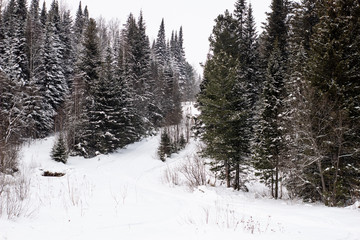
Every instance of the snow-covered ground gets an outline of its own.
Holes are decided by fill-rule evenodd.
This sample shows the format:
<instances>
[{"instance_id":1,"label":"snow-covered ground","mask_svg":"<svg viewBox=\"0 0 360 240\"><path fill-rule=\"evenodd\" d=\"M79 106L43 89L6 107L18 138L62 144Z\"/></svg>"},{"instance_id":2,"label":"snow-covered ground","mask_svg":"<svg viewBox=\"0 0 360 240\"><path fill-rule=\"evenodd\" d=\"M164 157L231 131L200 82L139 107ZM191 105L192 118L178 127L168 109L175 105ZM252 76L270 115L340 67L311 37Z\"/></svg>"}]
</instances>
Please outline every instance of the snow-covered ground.
<instances>
[{"instance_id":1,"label":"snow-covered ground","mask_svg":"<svg viewBox=\"0 0 360 240\"><path fill-rule=\"evenodd\" d=\"M248 193L237 192L221 187L204 186L191 190L186 185L172 186L164 178L165 169L173 169L196 151L196 143L194 139L183 152L175 155L165 163L161 162L156 154L160 139L156 136L145 139L111 155L102 155L92 159L71 157L66 165L52 161L49 156L53 145L54 137L33 142L23 147L21 163L23 171L27 172L30 182L28 198L24 200L20 217L9 220L4 212L0 220L0 240L44 239L48 240L113 239L154 239L158 240L193 239L275 239L297 240L326 239L353 240L360 239L360 208L330 208L317 204L304 204L298 201L273 200L263 196L262 192L252 191ZM41 175L45 171L66 173L63 177L45 177Z\"/></svg>"}]
</instances>

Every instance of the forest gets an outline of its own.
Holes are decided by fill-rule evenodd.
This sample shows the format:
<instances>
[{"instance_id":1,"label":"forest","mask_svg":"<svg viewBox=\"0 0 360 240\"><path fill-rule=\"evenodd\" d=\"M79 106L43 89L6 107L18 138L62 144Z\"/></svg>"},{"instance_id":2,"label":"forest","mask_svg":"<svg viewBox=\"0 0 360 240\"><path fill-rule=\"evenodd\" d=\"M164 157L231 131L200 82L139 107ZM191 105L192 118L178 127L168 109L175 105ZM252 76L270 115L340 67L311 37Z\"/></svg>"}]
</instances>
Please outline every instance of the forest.
<instances>
[{"instance_id":1,"label":"forest","mask_svg":"<svg viewBox=\"0 0 360 240\"><path fill-rule=\"evenodd\" d=\"M252 6L245 0L236 0L234 12L227 11L217 17L209 40L210 48L201 81L193 67L187 62L183 45L184 35L182 27L172 33L169 39L165 34L165 20L161 22L156 40L151 43L146 33L146 25L141 12L137 18L131 13L123 27L114 21L90 18L89 10L80 3L74 19L69 10L61 9L55 0L48 6L34 0L27 6L27 0L10 0L1 9L0 30L0 173L13 174L18 171L19 151L23 143L31 139L41 139L55 133L59 135L52 153L53 160L65 163L68 155L89 158L102 154L109 154L130 144L158 133L160 129L180 124L182 116L181 102L194 101L200 112L194 128L195 136L206 145L201 151L202 157L211 159L210 168L227 187L248 192L247 179L253 173L269 188L274 199L282 199L285 189L289 198L297 197L310 202L321 202L328 206L346 206L358 201L360 195L360 2L351 0L300 0L272 0L271 9L261 35L257 32ZM162 161L179 147L169 146L168 130L162 132L159 152ZM183 135L176 144L183 147L185 139Z\"/></svg>"},{"instance_id":2,"label":"forest","mask_svg":"<svg viewBox=\"0 0 360 240\"><path fill-rule=\"evenodd\" d=\"M80 3L74 21L69 11L60 8L58 1L54 0L48 10L45 2L40 6L39 0L33 0L27 8L27 0L10 0L5 6L1 6L0 41L1 70L0 77L0 172L10 173L17 171L17 153L22 143L28 139L40 139L55 133L60 133L59 146L56 159L66 163L66 156L60 156L65 152L90 158L100 154L107 154L152 134L160 127L177 124L181 119L181 102L194 100L199 79L194 69L186 60L183 45L183 30L173 31L169 40L165 35L164 19L161 23L157 37L152 44L146 34L146 25L141 12L138 19L131 13L123 27L116 20L107 22L101 18L97 21L90 17L87 5L84 9Z\"/></svg>"},{"instance_id":3,"label":"forest","mask_svg":"<svg viewBox=\"0 0 360 240\"><path fill-rule=\"evenodd\" d=\"M273 198L277 199L283 196L282 189L286 189L291 197L299 197L306 201L320 201L329 206L342 206L352 204L360 195L360 62L360 8L359 1L347 0L305 0L299 1L273 0L263 31L258 37L256 30L251 4L247 5L246 0L237 0L233 14L227 11L217 17L210 40L210 53L204 68L204 77L197 100L200 111L198 135L207 145L201 154L213 158L212 167L226 182L226 186L244 190L248 173L253 171L271 190Z\"/></svg>"}]
</instances>

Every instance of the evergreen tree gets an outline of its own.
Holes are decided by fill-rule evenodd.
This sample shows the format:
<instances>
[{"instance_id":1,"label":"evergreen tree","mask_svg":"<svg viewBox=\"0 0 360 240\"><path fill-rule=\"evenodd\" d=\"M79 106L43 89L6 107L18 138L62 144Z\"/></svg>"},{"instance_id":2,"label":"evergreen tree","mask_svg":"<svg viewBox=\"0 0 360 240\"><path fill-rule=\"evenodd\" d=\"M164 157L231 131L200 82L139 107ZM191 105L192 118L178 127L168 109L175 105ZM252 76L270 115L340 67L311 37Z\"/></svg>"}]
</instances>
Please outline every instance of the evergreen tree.
<instances>
[{"instance_id":1,"label":"evergreen tree","mask_svg":"<svg viewBox=\"0 0 360 240\"><path fill-rule=\"evenodd\" d=\"M239 67L240 66L237 48L229 46L237 46L236 22L227 11L225 14L218 17L210 40L210 44L213 55L209 57L205 65L204 74L204 80L201 86L201 91L198 97L199 106L201 111L199 118L202 124L203 131L201 137L207 146L203 153L215 159L213 166L213 171L219 171L227 183L227 187L233 186L236 190L242 188L243 184L240 179L242 171L242 167L247 164L246 160L250 150L250 136L251 131L250 124L250 103L248 86L247 82L238 75Z\"/></svg>"},{"instance_id":2,"label":"evergreen tree","mask_svg":"<svg viewBox=\"0 0 360 240\"><path fill-rule=\"evenodd\" d=\"M251 102L251 108L256 112L256 106L260 98L263 83L262 82L263 73L260 64L260 57L258 49L258 39L256 31L255 20L253 16L253 12L251 4L249 4L247 15L244 25L244 37L243 35L244 46L242 50L243 54L241 65L241 69L239 72L240 77L247 83L247 87L249 91Z\"/></svg>"},{"instance_id":3,"label":"evergreen tree","mask_svg":"<svg viewBox=\"0 0 360 240\"><path fill-rule=\"evenodd\" d=\"M267 63L267 70L265 78L263 93L263 107L260 119L260 125L258 131L258 154L255 163L255 167L260 170L260 174L267 184L271 186L272 196L276 199L280 197L280 183L282 180L281 176L284 171L282 167L285 157L283 153L285 145L283 143L285 136L283 118L286 111L284 100L286 96L285 84L287 77L287 62L288 58L287 49L287 16L288 10L287 1L279 0L273 0L271 6L272 11L268 17L268 23L266 27L266 33L264 42L266 51L264 58Z\"/></svg>"},{"instance_id":4,"label":"evergreen tree","mask_svg":"<svg viewBox=\"0 0 360 240\"><path fill-rule=\"evenodd\" d=\"M96 125L97 119L92 113L94 106L94 94L96 85L99 81L99 72L101 64L100 54L98 44L99 45L97 24L95 20L91 18L84 33L83 51L82 51L79 63L79 70L84 82L83 108L81 119L81 127L75 137L75 151L78 151L82 155L86 157L92 157L96 155L96 145L98 140L95 136L99 136L100 132L95 132L94 125Z\"/></svg>"},{"instance_id":5,"label":"evergreen tree","mask_svg":"<svg viewBox=\"0 0 360 240\"><path fill-rule=\"evenodd\" d=\"M307 200L315 200L313 195L318 195L314 188L315 185L309 184L315 176L313 173L316 168L316 164L319 160L318 156L321 149L317 147L315 142L316 136L312 131L311 106L311 101L314 90L305 76L307 71L305 63L309 61L309 55L311 39L316 25L319 21L319 2L314 0L304 0L300 3L294 5L294 16L291 22L291 26L293 29L289 38L289 64L291 71L289 76L290 81L287 88L289 92L285 102L289 105L286 115L286 127L289 137L287 140L289 159L287 166L289 174L286 184L288 191L295 196L300 196Z\"/></svg>"},{"instance_id":6,"label":"evergreen tree","mask_svg":"<svg viewBox=\"0 0 360 240\"><path fill-rule=\"evenodd\" d=\"M161 138L160 145L158 149L158 154L160 158L160 160L164 162L166 159L166 158L170 156L172 152L172 146L171 141L169 135L166 131L165 131L161 133Z\"/></svg>"},{"instance_id":7,"label":"evergreen tree","mask_svg":"<svg viewBox=\"0 0 360 240\"><path fill-rule=\"evenodd\" d=\"M25 0L11 0L8 4L4 12L3 20L4 22L4 37L3 44L2 67L5 73L13 80L18 82L18 84L24 86L28 81L28 77L29 73L28 71L27 50L26 37L25 33L26 27L27 9Z\"/></svg>"},{"instance_id":8,"label":"evergreen tree","mask_svg":"<svg viewBox=\"0 0 360 240\"><path fill-rule=\"evenodd\" d=\"M23 100L19 94L18 87L14 81L10 79L1 71L0 72L0 143L0 172L3 173L10 174L17 171L17 161L18 153L20 149L20 145L24 139L23 139L26 123L26 117L22 114L24 105L23 104Z\"/></svg>"},{"instance_id":9,"label":"evergreen tree","mask_svg":"<svg viewBox=\"0 0 360 240\"><path fill-rule=\"evenodd\" d=\"M140 118L143 119L143 127L145 132L151 129L151 125L150 120L149 104L154 102L152 94L150 91L150 86L154 84L151 79L150 56L150 45L149 40L146 34L146 28L142 13L141 11L137 24L138 28L135 44L135 61L137 62L136 67L136 81L134 87L137 98L134 106L138 109Z\"/></svg>"},{"instance_id":10,"label":"evergreen tree","mask_svg":"<svg viewBox=\"0 0 360 240\"><path fill-rule=\"evenodd\" d=\"M43 42L43 29L42 24L40 20L40 15L39 0L32 0L27 20L26 36L27 42L27 48L28 46L27 54L29 74L29 78L32 79L34 75L35 70L38 66L40 60L40 56L39 54L42 42Z\"/></svg>"},{"instance_id":11,"label":"evergreen tree","mask_svg":"<svg viewBox=\"0 0 360 240\"><path fill-rule=\"evenodd\" d=\"M261 177L267 185L271 187L272 195L275 199L281 197L279 188L283 169L285 142L284 135L284 118L283 120L284 105L285 89L283 75L284 77L284 69L282 56L280 50L275 42L274 53L270 56L263 93L263 110L260 119L260 129L258 133L260 141L258 147L257 160L255 163L256 170L260 170Z\"/></svg>"},{"instance_id":12,"label":"evergreen tree","mask_svg":"<svg viewBox=\"0 0 360 240\"><path fill-rule=\"evenodd\" d=\"M65 164L67 163L68 156L68 152L66 146L65 140L62 134L60 132L60 134L52 149L51 153L51 157L54 161L61 162Z\"/></svg>"},{"instance_id":13,"label":"evergreen tree","mask_svg":"<svg viewBox=\"0 0 360 240\"><path fill-rule=\"evenodd\" d=\"M85 21L82 8L81 1L80 1L78 9L76 13L75 19L73 27L74 37L73 41L74 43L75 52L76 54L80 53L82 45L83 33L85 27L84 26Z\"/></svg>"},{"instance_id":14,"label":"evergreen tree","mask_svg":"<svg viewBox=\"0 0 360 240\"><path fill-rule=\"evenodd\" d=\"M238 57L241 62L245 58L244 49L246 49L245 44L245 23L247 18L246 13L247 15L247 10L246 1L244 0L237 0L235 4L234 16L236 21L236 25L237 47L239 52L238 53Z\"/></svg>"},{"instance_id":15,"label":"evergreen tree","mask_svg":"<svg viewBox=\"0 0 360 240\"><path fill-rule=\"evenodd\" d=\"M144 53L141 48L143 47L139 45L140 39L139 29L135 19L132 14L130 14L125 28L123 34L126 40L124 44L125 50L123 57L124 57L124 80L129 87L128 91L130 91L131 99L134 112L132 113L134 114L133 123L136 127L138 138L144 135L146 131L144 124L145 122L145 109L140 109L140 106L144 107L143 97L146 86L146 81L144 81L145 76L143 74L146 70L146 66L142 65L144 62L142 58ZM141 67L145 67L145 70L140 69Z\"/></svg>"},{"instance_id":16,"label":"evergreen tree","mask_svg":"<svg viewBox=\"0 0 360 240\"><path fill-rule=\"evenodd\" d=\"M61 25L59 11L57 2L55 0L52 4L50 9L46 26L46 33L43 45L41 55L42 59L40 60L41 64L36 71L37 71L36 76L38 82L45 97L45 101L50 104L53 110L53 117L56 112L64 101L66 96L68 92L68 84L65 78L64 72L64 66L63 62L64 56L64 47L63 43L60 38L61 34L60 23Z\"/></svg>"},{"instance_id":17,"label":"evergreen tree","mask_svg":"<svg viewBox=\"0 0 360 240\"><path fill-rule=\"evenodd\" d=\"M40 21L43 28L44 29L46 25L47 19L47 13L46 4L44 0L40 15Z\"/></svg>"},{"instance_id":18,"label":"evergreen tree","mask_svg":"<svg viewBox=\"0 0 360 240\"><path fill-rule=\"evenodd\" d=\"M342 205L354 195L354 189L359 189L358 170L359 128L358 124L359 120L359 64L358 60L359 52L359 25L360 11L359 4L352 1L335 1L324 3L323 14L313 36L315 40L311 42L310 57L307 69L307 78L315 91L311 101L311 108L312 130L317 136L316 143L321 149L319 160L315 169L319 177L311 182L321 190L320 199L330 206ZM320 110L317 103L324 103Z\"/></svg>"},{"instance_id":19,"label":"evergreen tree","mask_svg":"<svg viewBox=\"0 0 360 240\"><path fill-rule=\"evenodd\" d=\"M158 63L159 66L162 67L167 63L169 58L168 56L165 31L164 19L162 19L160 27L158 33L155 45L155 51L154 49L155 54L155 58Z\"/></svg>"},{"instance_id":20,"label":"evergreen tree","mask_svg":"<svg viewBox=\"0 0 360 240\"><path fill-rule=\"evenodd\" d=\"M74 45L73 40L72 21L70 13L70 11L65 11L62 17L62 20L60 24L60 38L61 42L64 47L63 51L62 52L62 56L63 72L65 80L67 84L67 88L71 90L72 83L71 83L74 71L75 57Z\"/></svg>"}]
</instances>

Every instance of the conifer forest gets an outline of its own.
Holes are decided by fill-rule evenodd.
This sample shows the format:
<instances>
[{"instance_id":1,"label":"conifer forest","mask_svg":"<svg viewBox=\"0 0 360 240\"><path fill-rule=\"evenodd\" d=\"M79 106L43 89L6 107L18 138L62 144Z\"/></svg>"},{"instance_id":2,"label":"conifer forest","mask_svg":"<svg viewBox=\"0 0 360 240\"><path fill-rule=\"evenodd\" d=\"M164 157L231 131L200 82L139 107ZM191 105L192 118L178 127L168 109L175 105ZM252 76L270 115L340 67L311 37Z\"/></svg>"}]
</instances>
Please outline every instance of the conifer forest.
<instances>
[{"instance_id":1,"label":"conifer forest","mask_svg":"<svg viewBox=\"0 0 360 240\"><path fill-rule=\"evenodd\" d=\"M131 13L124 24L91 17L91 9L80 2L75 16L60 7L57 0L48 5L37 0L9 0L0 4L0 175L13 175L20 171L18 165L19 151L26 142L54 135L58 136L51 153L52 160L66 164L69 156L80 156L87 160L102 154L111 154L149 136L161 135L158 150L159 160L166 161L168 157L184 148L192 137L204 143L198 157L210 160L206 164L224 186L240 191L249 191L248 176L255 177L267 186L273 199L281 199L286 194L290 198L299 198L306 202L319 202L331 207L349 206L360 200L360 0L273 0L262 33L258 32L250 1L236 0L234 12L227 10L216 17L212 31L209 35L209 52L201 76L187 60L185 53L186 29L176 29L168 37L165 32L166 18L159 22L158 34L152 43L146 32L146 22L140 10L138 17ZM185 101L194 103L200 114L193 119L192 133L173 135L183 119L182 105Z\"/></svg>"},{"instance_id":2,"label":"conifer forest","mask_svg":"<svg viewBox=\"0 0 360 240\"><path fill-rule=\"evenodd\" d=\"M104 154L112 152L151 134L160 127L179 123L181 116L181 101L194 100L198 78L193 68L185 59L182 28L173 32L169 40L165 37L164 19L161 23L158 35L154 42L150 43L146 31L146 25L141 12L139 17L130 14L125 25L121 29L116 22L106 23L104 19L97 21L89 16L89 11L80 4L74 20L69 11L60 11L58 2L54 0L48 8L45 3L41 7L38 0L33 0L28 8L25 0L11 0L3 9L1 16L1 99L0 103L1 115L1 158L0 171L7 171L15 168L16 150L26 138L43 138L55 132L61 132L71 155L79 155L89 158L99 153Z\"/></svg>"}]
</instances>

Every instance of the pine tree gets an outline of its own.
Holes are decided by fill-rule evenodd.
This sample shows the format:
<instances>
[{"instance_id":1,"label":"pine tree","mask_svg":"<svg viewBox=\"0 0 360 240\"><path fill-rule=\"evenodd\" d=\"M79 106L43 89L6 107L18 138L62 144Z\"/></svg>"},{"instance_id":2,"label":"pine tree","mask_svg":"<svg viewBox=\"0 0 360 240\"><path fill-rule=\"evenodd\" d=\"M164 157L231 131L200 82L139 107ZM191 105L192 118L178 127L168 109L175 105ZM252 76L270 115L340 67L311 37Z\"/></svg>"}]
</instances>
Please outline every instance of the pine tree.
<instances>
[{"instance_id":1,"label":"pine tree","mask_svg":"<svg viewBox=\"0 0 360 240\"><path fill-rule=\"evenodd\" d=\"M76 13L75 19L73 27L74 37L74 44L75 52L76 54L80 53L81 49L83 36L84 26L85 19L84 19L82 6L80 1L78 9Z\"/></svg>"},{"instance_id":2,"label":"pine tree","mask_svg":"<svg viewBox=\"0 0 360 240\"><path fill-rule=\"evenodd\" d=\"M19 94L18 87L15 82L10 79L1 71L0 72L0 143L0 172L3 173L10 174L17 171L18 155L23 138L26 124L26 117L22 114L24 105L23 104L22 99Z\"/></svg>"},{"instance_id":3,"label":"pine tree","mask_svg":"<svg viewBox=\"0 0 360 240\"><path fill-rule=\"evenodd\" d=\"M60 40L64 48L62 52L62 56L63 72L65 80L67 84L67 88L71 90L72 83L71 83L74 71L75 58L75 54L73 38L74 35L72 29L72 21L70 13L70 11L67 11L63 13L62 20L60 24Z\"/></svg>"},{"instance_id":4,"label":"pine tree","mask_svg":"<svg viewBox=\"0 0 360 240\"><path fill-rule=\"evenodd\" d=\"M256 106L260 98L262 90L262 75L263 75L259 60L260 58L258 47L258 39L256 31L255 20L253 16L253 12L251 4L249 4L247 15L244 25L244 37L243 35L244 46L242 50L243 54L242 64L239 74L242 79L247 83L247 87L249 91L251 102L251 108L256 112Z\"/></svg>"},{"instance_id":5,"label":"pine tree","mask_svg":"<svg viewBox=\"0 0 360 240\"><path fill-rule=\"evenodd\" d=\"M354 195L354 189L359 189L359 183L356 176L359 176L358 167L359 129L358 125L359 117L359 90L359 64L357 60L359 53L359 27L360 9L358 4L352 1L335 1L333 2L325 2L322 16L319 23L315 28L314 39L311 44L310 57L307 68L307 77L315 91L311 101L311 108L312 130L317 136L316 143L321 149L321 153L316 170L320 178L315 179L312 183L321 190L320 196L322 201L331 206L342 205ZM317 103L325 104L320 109Z\"/></svg>"},{"instance_id":6,"label":"pine tree","mask_svg":"<svg viewBox=\"0 0 360 240\"><path fill-rule=\"evenodd\" d=\"M68 84L65 78L63 61L64 57L64 45L60 38L61 34L60 23L61 25L58 6L56 1L54 1L51 6L46 25L46 33L41 51L41 65L38 67L36 75L37 80L45 97L45 101L50 104L53 110L53 117L59 108L64 102L69 90L68 88Z\"/></svg>"},{"instance_id":7,"label":"pine tree","mask_svg":"<svg viewBox=\"0 0 360 240\"><path fill-rule=\"evenodd\" d=\"M172 152L172 146L170 138L168 133L166 132L168 131L165 131L161 133L161 138L160 145L158 149L158 154L160 158L160 160L164 162L166 159L166 158L170 156Z\"/></svg>"},{"instance_id":8,"label":"pine tree","mask_svg":"<svg viewBox=\"0 0 360 240\"><path fill-rule=\"evenodd\" d=\"M97 25L95 20L91 18L84 33L83 50L79 62L79 70L84 82L83 108L81 119L81 127L75 137L75 151L78 151L82 155L86 157L91 157L95 156L97 151L96 146L98 139L95 138L101 133L93 131L97 120L95 116L91 113L94 108L94 95L96 84L99 83L99 72L101 64L101 60L100 57Z\"/></svg>"},{"instance_id":9,"label":"pine tree","mask_svg":"<svg viewBox=\"0 0 360 240\"><path fill-rule=\"evenodd\" d=\"M166 41L165 28L164 19L162 19L160 27L158 33L155 45L155 55L156 61L157 61L159 66L162 67L168 62L169 58L168 54Z\"/></svg>"},{"instance_id":10,"label":"pine tree","mask_svg":"<svg viewBox=\"0 0 360 240\"><path fill-rule=\"evenodd\" d=\"M285 133L283 129L285 128L284 119L284 114L286 110L284 103L286 95L285 85L287 77L287 62L288 58L287 47L287 16L288 10L287 1L279 0L273 0L271 6L272 11L268 17L268 23L266 27L266 33L264 42L266 51L264 58L267 65L267 70L265 78L263 93L263 108L260 117L260 125L258 131L258 139L260 143L258 144L257 157L255 163L255 167L260 170L260 174L266 183L271 186L272 196L276 199L281 197L280 182L283 180L281 176L284 171L282 167L285 160L284 149L285 145L283 144L285 137Z\"/></svg>"},{"instance_id":11,"label":"pine tree","mask_svg":"<svg viewBox=\"0 0 360 240\"><path fill-rule=\"evenodd\" d=\"M46 4L44 0L40 15L40 21L43 28L44 29L46 25L47 19L47 13Z\"/></svg>"},{"instance_id":12,"label":"pine tree","mask_svg":"<svg viewBox=\"0 0 360 240\"><path fill-rule=\"evenodd\" d=\"M247 82L242 78L238 74L241 65L239 61L238 48L229 46L237 46L236 22L227 11L225 14L218 17L210 40L210 44L213 55L209 57L205 65L204 74L204 79L198 99L201 114L199 118L203 126L201 137L207 146L203 153L204 155L212 157L216 160L213 164L213 171L219 171L227 183L227 187L233 186L236 190L242 188L243 184L240 179L243 166L247 165L246 159L250 152L250 144L251 128L250 121L251 117L249 93Z\"/></svg>"},{"instance_id":13,"label":"pine tree","mask_svg":"<svg viewBox=\"0 0 360 240\"><path fill-rule=\"evenodd\" d=\"M245 23L247 19L247 10L246 1L244 0L237 0L235 4L234 17L236 21L236 25L237 47L239 52L238 53L238 57L240 61L243 61L245 57L244 54L243 50L246 49L245 44Z\"/></svg>"},{"instance_id":14,"label":"pine tree","mask_svg":"<svg viewBox=\"0 0 360 240\"><path fill-rule=\"evenodd\" d=\"M4 71L12 80L17 81L19 85L24 86L28 81L29 72L28 71L28 63L26 54L27 52L26 36L25 33L26 27L27 9L25 0L11 0L8 4L4 12L4 29L3 33L4 35L4 39L2 49L3 54L2 57L2 67Z\"/></svg>"},{"instance_id":15,"label":"pine tree","mask_svg":"<svg viewBox=\"0 0 360 240\"><path fill-rule=\"evenodd\" d=\"M270 56L263 93L263 110L260 119L260 130L258 134L260 140L257 157L255 164L256 169L260 170L261 177L267 185L271 187L272 192L272 196L276 199L280 197L280 189L279 189L281 178L284 154L285 142L284 135L284 118L283 120L285 89L283 76L285 71L283 65L284 61L281 54L280 48L277 47L277 41L274 48L274 53Z\"/></svg>"},{"instance_id":16,"label":"pine tree","mask_svg":"<svg viewBox=\"0 0 360 240\"><path fill-rule=\"evenodd\" d=\"M142 46L139 45L140 38L139 29L134 16L130 14L125 28L123 33L125 40L124 45L125 49L123 57L124 63L124 80L129 87L128 90L130 92L133 109L134 118L133 119L133 123L136 127L138 138L144 135L146 131L144 126L145 120L145 109L140 109L140 106L143 105L142 99L144 96L145 85L144 78L143 71L139 68L144 67L142 58L144 53L141 50Z\"/></svg>"},{"instance_id":17,"label":"pine tree","mask_svg":"<svg viewBox=\"0 0 360 240\"><path fill-rule=\"evenodd\" d=\"M27 54L29 74L29 78L32 79L34 75L35 69L39 66L37 66L40 60L40 56L39 53L41 45L43 41L43 29L42 24L40 20L40 15L39 0L32 0L27 20L26 36L27 42L27 48L28 46Z\"/></svg>"},{"instance_id":18,"label":"pine tree","mask_svg":"<svg viewBox=\"0 0 360 240\"><path fill-rule=\"evenodd\" d=\"M151 125L150 120L149 104L154 102L152 94L150 91L150 86L154 84L151 79L150 56L150 45L149 40L146 34L146 28L142 13L141 11L137 24L137 32L135 42L135 61L137 62L136 67L136 81L134 86L137 98L134 106L138 109L140 118L143 119L143 124L144 132L150 131Z\"/></svg>"},{"instance_id":19,"label":"pine tree","mask_svg":"<svg viewBox=\"0 0 360 240\"><path fill-rule=\"evenodd\" d=\"M291 71L289 77L290 81L287 88L289 93L285 101L289 107L286 113L286 128L289 136L287 140L289 159L287 166L289 173L286 183L287 188L293 196L300 196L307 200L321 200L313 197L318 195L319 188L314 185L309 183L313 182L317 177L313 174L319 159L320 149L316 144L315 140L317 136L312 132L311 105L311 100L315 90L311 87L310 83L306 78L306 64L309 60L310 45L313 33L316 25L319 21L318 1L312 0L304 0L299 4L295 4L294 9L294 16L291 22L292 30L289 39L289 64ZM318 189L314 191L314 187Z\"/></svg>"},{"instance_id":20,"label":"pine tree","mask_svg":"<svg viewBox=\"0 0 360 240\"><path fill-rule=\"evenodd\" d=\"M68 156L68 152L66 146L65 140L61 132L53 147L51 153L51 157L54 161L61 162L65 164L67 163Z\"/></svg>"}]
</instances>

